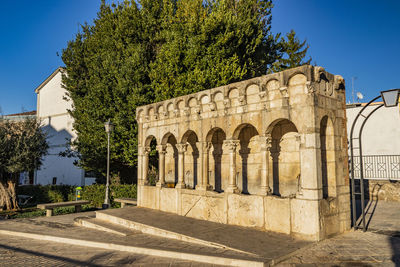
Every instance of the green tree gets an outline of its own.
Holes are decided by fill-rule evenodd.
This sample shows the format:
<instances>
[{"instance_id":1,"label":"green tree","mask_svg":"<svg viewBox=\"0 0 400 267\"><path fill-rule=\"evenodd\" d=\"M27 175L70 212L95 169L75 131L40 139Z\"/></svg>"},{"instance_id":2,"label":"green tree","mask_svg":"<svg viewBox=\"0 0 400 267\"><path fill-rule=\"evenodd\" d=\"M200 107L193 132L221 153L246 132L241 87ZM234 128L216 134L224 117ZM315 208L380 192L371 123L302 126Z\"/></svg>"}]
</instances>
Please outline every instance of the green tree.
<instances>
[{"instance_id":1,"label":"green tree","mask_svg":"<svg viewBox=\"0 0 400 267\"><path fill-rule=\"evenodd\" d=\"M46 135L42 130L39 123L34 119L28 119L18 122L12 122L5 120L0 121L0 208L6 207L8 209L18 208L15 191L15 186L18 182L19 173L27 171L27 172L31 172L40 167L42 162L42 157L47 154L48 145L46 141Z\"/></svg>"},{"instance_id":2,"label":"green tree","mask_svg":"<svg viewBox=\"0 0 400 267\"><path fill-rule=\"evenodd\" d=\"M206 89L265 74L283 55L289 45L285 45L279 34L271 34L271 17L272 0L138 0L109 5L103 1L99 12L92 25L84 24L81 30L63 51L62 58L67 72L63 77L63 83L68 93L67 97L73 101L73 107L70 113L75 120L74 127L79 137L72 144L79 157L79 165L85 169L105 172L106 160L106 135L103 124L109 119L116 125L111 141L111 170L120 176L127 172L132 179L137 157L137 126L135 120L135 110L138 106Z\"/></svg>"},{"instance_id":3,"label":"green tree","mask_svg":"<svg viewBox=\"0 0 400 267\"><path fill-rule=\"evenodd\" d=\"M287 39L283 38L280 40L280 44L282 47L282 53L277 61L273 63L270 72L277 72L282 71L286 69L292 68L306 64L310 64L312 59L310 56L308 60L305 60L309 46L304 39L302 43L296 35L295 31L292 29L289 33L285 34Z\"/></svg>"}]
</instances>

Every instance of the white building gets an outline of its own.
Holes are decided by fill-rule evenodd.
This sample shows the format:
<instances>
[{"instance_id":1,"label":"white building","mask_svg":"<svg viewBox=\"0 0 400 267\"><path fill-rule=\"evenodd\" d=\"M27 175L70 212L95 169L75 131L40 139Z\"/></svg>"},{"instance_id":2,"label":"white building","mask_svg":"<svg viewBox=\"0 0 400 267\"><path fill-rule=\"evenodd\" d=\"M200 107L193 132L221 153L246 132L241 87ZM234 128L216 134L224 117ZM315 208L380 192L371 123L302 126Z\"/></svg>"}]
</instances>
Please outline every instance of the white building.
<instances>
[{"instance_id":1,"label":"white building","mask_svg":"<svg viewBox=\"0 0 400 267\"><path fill-rule=\"evenodd\" d=\"M73 119L66 110L71 109L71 102L65 99L66 90L61 86L62 80L62 74L64 70L62 67L57 69L44 81L34 90L37 95L37 118L42 122L43 128L48 134L47 138L49 145L48 155L44 157L43 164L40 169L36 171L34 179L34 184L52 184L85 185L94 183L94 178L85 178L85 172L73 164L76 158L63 157L58 154L66 150L69 140L76 138L76 134L73 130Z\"/></svg>"},{"instance_id":2,"label":"white building","mask_svg":"<svg viewBox=\"0 0 400 267\"><path fill-rule=\"evenodd\" d=\"M363 129L361 138L362 142L362 150L364 170L364 177L368 179L387 179L400 180L400 116L399 107L393 107L387 108L383 106L375 111L367 120ZM346 112L347 114L347 131L348 139L350 140L351 127L358 113L366 104L353 104L347 106ZM354 140L354 153L357 157L354 158L355 166L355 177L359 178L359 138ZM360 116L355 126L353 133L353 137L358 138L361 125L365 118ZM377 107L384 103L380 102L376 102L367 107L362 114L366 116Z\"/></svg>"}]
</instances>

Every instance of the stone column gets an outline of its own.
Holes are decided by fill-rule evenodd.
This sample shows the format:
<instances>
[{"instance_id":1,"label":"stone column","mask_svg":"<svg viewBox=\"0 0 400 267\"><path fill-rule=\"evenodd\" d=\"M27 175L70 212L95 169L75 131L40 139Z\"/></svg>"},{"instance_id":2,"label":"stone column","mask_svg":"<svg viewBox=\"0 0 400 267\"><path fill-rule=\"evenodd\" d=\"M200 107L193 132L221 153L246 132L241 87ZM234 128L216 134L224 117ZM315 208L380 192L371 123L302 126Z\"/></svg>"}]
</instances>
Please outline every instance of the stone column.
<instances>
[{"instance_id":1,"label":"stone column","mask_svg":"<svg viewBox=\"0 0 400 267\"><path fill-rule=\"evenodd\" d=\"M272 138L270 134L269 134L264 137L260 137L261 149L262 162L261 181L261 186L260 193L263 195L270 195L271 193L271 189L269 185L269 159L270 151L272 144Z\"/></svg>"},{"instance_id":2,"label":"stone column","mask_svg":"<svg viewBox=\"0 0 400 267\"><path fill-rule=\"evenodd\" d=\"M139 146L138 149L138 154L137 171L137 177L138 185L143 185L142 168L143 167L142 160L142 152L143 148Z\"/></svg>"},{"instance_id":3,"label":"stone column","mask_svg":"<svg viewBox=\"0 0 400 267\"><path fill-rule=\"evenodd\" d=\"M321 160L320 141L320 137L318 132L314 132L310 133L306 133L301 136L300 151L300 158L301 176L300 180L301 182L300 191L297 196L297 198L300 198L312 200L317 200L322 199L322 179Z\"/></svg>"},{"instance_id":4,"label":"stone column","mask_svg":"<svg viewBox=\"0 0 400 267\"><path fill-rule=\"evenodd\" d=\"M209 183L209 151L211 147L211 142L197 142L196 144L199 149L200 157L199 156L200 168L199 167L201 176L198 180L200 181L198 185L196 187L197 190L201 190L203 191L210 190L213 188L212 187Z\"/></svg>"},{"instance_id":5,"label":"stone column","mask_svg":"<svg viewBox=\"0 0 400 267\"><path fill-rule=\"evenodd\" d=\"M149 159L149 154L151 150L150 147L144 147L143 150L143 154L142 158L143 162L142 174L143 180L143 185L147 185L148 183Z\"/></svg>"},{"instance_id":6,"label":"stone column","mask_svg":"<svg viewBox=\"0 0 400 267\"><path fill-rule=\"evenodd\" d=\"M176 146L178 150L178 182L175 187L176 188L185 188L184 179L184 159L185 153L187 150L187 145L189 144L185 144L179 143L181 144L176 144Z\"/></svg>"},{"instance_id":7,"label":"stone column","mask_svg":"<svg viewBox=\"0 0 400 267\"><path fill-rule=\"evenodd\" d=\"M166 145L158 145L157 148L159 156L159 179L156 185L158 186L156 187L161 187L165 185L165 159L166 149Z\"/></svg>"},{"instance_id":8,"label":"stone column","mask_svg":"<svg viewBox=\"0 0 400 267\"><path fill-rule=\"evenodd\" d=\"M230 158L229 178L229 183L228 187L225 191L225 192L234 193L238 193L239 191L236 182L236 148L239 144L239 140L226 140L225 139L224 144L227 148L229 152Z\"/></svg>"}]
</instances>

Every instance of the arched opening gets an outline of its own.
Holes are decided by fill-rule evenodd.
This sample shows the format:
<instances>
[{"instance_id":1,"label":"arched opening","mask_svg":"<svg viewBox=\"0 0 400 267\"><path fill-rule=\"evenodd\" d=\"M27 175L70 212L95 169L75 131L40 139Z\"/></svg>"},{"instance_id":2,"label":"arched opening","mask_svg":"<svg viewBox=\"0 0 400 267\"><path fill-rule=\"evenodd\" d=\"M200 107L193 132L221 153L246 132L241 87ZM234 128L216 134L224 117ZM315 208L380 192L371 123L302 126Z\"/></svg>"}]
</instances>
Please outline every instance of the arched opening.
<instances>
[{"instance_id":1,"label":"arched opening","mask_svg":"<svg viewBox=\"0 0 400 267\"><path fill-rule=\"evenodd\" d=\"M212 144L211 151L208 152L212 155L209 159L209 175L210 183L213 187L216 192L223 192L223 188L226 188L228 182L222 177L222 173L228 173L228 168L229 168L227 160L223 150L223 142L226 138L226 134L222 129L218 128L213 128L208 134L206 140Z\"/></svg>"},{"instance_id":2,"label":"arched opening","mask_svg":"<svg viewBox=\"0 0 400 267\"><path fill-rule=\"evenodd\" d=\"M188 143L187 149L185 153L184 166L184 179L185 187L194 189L198 182L199 158L199 151L195 143L198 142L198 138L195 132L189 130L182 136L182 143Z\"/></svg>"},{"instance_id":3,"label":"arched opening","mask_svg":"<svg viewBox=\"0 0 400 267\"><path fill-rule=\"evenodd\" d=\"M176 146L177 142L175 137L172 133L167 133L163 138L161 142L162 145L166 145L165 164L165 182L168 188L169 187L174 187L178 181L178 151Z\"/></svg>"},{"instance_id":4,"label":"arched opening","mask_svg":"<svg viewBox=\"0 0 400 267\"><path fill-rule=\"evenodd\" d=\"M320 130L321 152L322 183L323 198L336 197L336 186L335 163L334 135L334 130L332 121L327 117L329 116L324 116L321 121Z\"/></svg>"},{"instance_id":5,"label":"arched opening","mask_svg":"<svg viewBox=\"0 0 400 267\"><path fill-rule=\"evenodd\" d=\"M258 193L260 189L261 175L260 171L261 167L260 147L258 138L259 134L255 127L250 124L241 124L235 131L233 138L240 141L240 147L236 151L239 156L240 157L236 157L237 163L236 162L237 181L237 185L240 191L244 194L254 194Z\"/></svg>"},{"instance_id":6,"label":"arched opening","mask_svg":"<svg viewBox=\"0 0 400 267\"><path fill-rule=\"evenodd\" d=\"M270 150L270 161L272 173L272 190L274 195L285 197L294 197L300 186L300 161L298 133L296 126L290 121L286 119L275 122L271 131L272 141L272 146Z\"/></svg>"},{"instance_id":7,"label":"arched opening","mask_svg":"<svg viewBox=\"0 0 400 267\"><path fill-rule=\"evenodd\" d=\"M148 136L145 142L145 146L146 148L150 148L148 156L148 174L147 172L148 185L155 186L158 180L158 167L159 157L158 152L156 148L157 144L157 141L155 137L151 135L152 136Z\"/></svg>"}]
</instances>

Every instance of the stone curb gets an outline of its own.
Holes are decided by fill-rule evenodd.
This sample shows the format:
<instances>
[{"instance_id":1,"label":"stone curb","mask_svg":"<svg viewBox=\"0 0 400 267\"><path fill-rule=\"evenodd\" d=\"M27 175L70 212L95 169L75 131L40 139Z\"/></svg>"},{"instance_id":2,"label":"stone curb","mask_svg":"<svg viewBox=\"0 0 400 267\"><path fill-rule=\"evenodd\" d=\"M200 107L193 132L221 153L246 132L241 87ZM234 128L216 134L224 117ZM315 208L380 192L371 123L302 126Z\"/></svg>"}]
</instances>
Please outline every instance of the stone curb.
<instances>
[{"instance_id":1,"label":"stone curb","mask_svg":"<svg viewBox=\"0 0 400 267\"><path fill-rule=\"evenodd\" d=\"M269 262L236 259L232 258L220 257L179 252L175 251L168 251L164 250L132 246L121 245L112 243L107 243L84 240L45 235L36 234L21 232L4 230L0 230L0 234L8 235L16 237L28 238L45 241L49 241L66 244L84 246L88 247L106 249L145 255L170 258L193 261L211 264L250 267L264 267L269 266Z\"/></svg>"}]
</instances>

